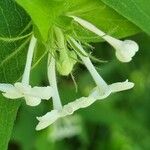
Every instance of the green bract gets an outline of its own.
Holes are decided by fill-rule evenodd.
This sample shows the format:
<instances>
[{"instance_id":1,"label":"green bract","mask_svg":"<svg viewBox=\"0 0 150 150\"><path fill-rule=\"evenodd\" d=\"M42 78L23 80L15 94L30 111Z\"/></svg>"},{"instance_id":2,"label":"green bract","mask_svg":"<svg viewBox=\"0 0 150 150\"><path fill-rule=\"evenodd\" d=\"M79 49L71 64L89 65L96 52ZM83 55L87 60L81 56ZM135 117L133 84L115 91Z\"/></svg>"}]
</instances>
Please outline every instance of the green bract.
<instances>
[{"instance_id":1,"label":"green bract","mask_svg":"<svg viewBox=\"0 0 150 150\"><path fill-rule=\"evenodd\" d=\"M77 57L74 51L72 51L66 50L67 54L67 55L68 56L64 57L60 55L60 58L57 63L57 69L60 74L66 76L70 74L72 72L73 68L73 67L76 62Z\"/></svg>"},{"instance_id":2,"label":"green bract","mask_svg":"<svg viewBox=\"0 0 150 150\"><path fill-rule=\"evenodd\" d=\"M70 74L73 69L73 67L76 62L77 57L74 51L70 51L67 46L67 42L66 40L63 32L60 28L56 27L54 28L54 32L55 36L54 37L56 41L55 42L56 44L55 45L56 49L55 47L55 53L59 53L58 54L59 55L55 57L58 57L56 65L57 65L57 69L60 74L65 76ZM56 55L58 55L56 54L54 54Z\"/></svg>"}]
</instances>

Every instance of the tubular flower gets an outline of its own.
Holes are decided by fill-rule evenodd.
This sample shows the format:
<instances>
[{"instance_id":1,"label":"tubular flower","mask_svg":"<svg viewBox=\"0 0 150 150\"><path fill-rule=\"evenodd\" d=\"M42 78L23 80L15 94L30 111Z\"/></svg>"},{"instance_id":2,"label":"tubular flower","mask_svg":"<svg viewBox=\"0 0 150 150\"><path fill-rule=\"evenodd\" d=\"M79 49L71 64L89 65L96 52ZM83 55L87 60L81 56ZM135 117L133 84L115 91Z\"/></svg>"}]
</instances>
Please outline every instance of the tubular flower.
<instances>
[{"instance_id":1,"label":"tubular flower","mask_svg":"<svg viewBox=\"0 0 150 150\"><path fill-rule=\"evenodd\" d=\"M99 29L91 23L85 20L75 16L69 16L71 17L82 26L92 32L99 36L105 40L112 46L113 46L116 51L116 57L122 62L129 62L133 59L132 58L136 53L139 49L139 47L137 43L135 41L129 40L122 41L108 35Z\"/></svg>"},{"instance_id":2,"label":"tubular flower","mask_svg":"<svg viewBox=\"0 0 150 150\"><path fill-rule=\"evenodd\" d=\"M126 81L124 82L120 82L109 85L108 84L109 91L105 92L105 94L101 95L101 92L98 87L94 88L90 95L87 97L82 97L78 99L63 106L61 110L59 110L55 109L47 113L43 116L41 117L37 117L37 118L39 122L36 128L36 130L40 130L45 128L57 121L59 119L65 117L69 115L72 115L75 111L79 109L88 107L89 106L95 102L96 100L100 100L104 99L110 95L112 93L113 93L125 90L131 89L134 85L133 83Z\"/></svg>"},{"instance_id":3,"label":"tubular flower","mask_svg":"<svg viewBox=\"0 0 150 150\"><path fill-rule=\"evenodd\" d=\"M34 106L38 105L39 103L40 105L41 99L46 99L46 100L50 99L50 98L52 95L52 88L48 86L49 87L33 87L32 89L30 85L26 85L19 82L15 83L14 85L10 84L0 84L0 90L5 93L2 93L4 97L11 99L15 99L22 98L24 97L27 105Z\"/></svg>"},{"instance_id":4,"label":"tubular flower","mask_svg":"<svg viewBox=\"0 0 150 150\"><path fill-rule=\"evenodd\" d=\"M37 118L39 121L38 126L37 124L36 130L40 130L45 128L50 125L56 121L60 118L73 114L78 109L87 107L94 103L97 100L105 99L107 97L112 93L118 92L120 91L127 90L133 88L134 84L135 83L130 82L129 83L127 79L125 82L119 82L108 85L98 73L94 67L88 56L86 56L86 54L84 50L80 44L75 40L71 37L69 37L69 42L73 49L79 49L77 50L76 51L77 53L87 68L90 73L96 84L96 86L89 95L88 97L82 97L78 99L63 106L59 103L58 108L60 109L55 109L55 108L51 111L47 113L43 116L41 117L37 117ZM57 102L61 101L60 100L57 99ZM81 53L78 52L80 50Z\"/></svg>"},{"instance_id":5,"label":"tubular flower","mask_svg":"<svg viewBox=\"0 0 150 150\"><path fill-rule=\"evenodd\" d=\"M4 92L3 93L3 96L10 99L16 99L24 97L27 105L33 106L37 106L41 101L41 99L45 99L47 100L51 98L53 91L52 93L52 88L50 86L44 87L35 87L31 88L31 86L29 84L29 80L31 67L33 54L35 46L36 46L36 41L37 41L33 36L30 43L28 51L26 63L22 80L22 82L18 82L14 84L15 85L2 83L0 85L0 91Z\"/></svg>"}]
</instances>

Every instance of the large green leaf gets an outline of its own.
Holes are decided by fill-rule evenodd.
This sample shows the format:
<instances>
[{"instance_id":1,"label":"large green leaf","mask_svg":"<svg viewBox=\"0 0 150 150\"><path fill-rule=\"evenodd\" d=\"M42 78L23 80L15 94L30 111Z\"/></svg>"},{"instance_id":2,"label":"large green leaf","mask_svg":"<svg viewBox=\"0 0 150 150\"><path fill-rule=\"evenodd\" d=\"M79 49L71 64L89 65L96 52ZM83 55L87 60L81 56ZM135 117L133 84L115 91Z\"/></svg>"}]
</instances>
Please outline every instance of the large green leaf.
<instances>
[{"instance_id":1,"label":"large green leaf","mask_svg":"<svg viewBox=\"0 0 150 150\"><path fill-rule=\"evenodd\" d=\"M31 29L29 23L30 19L22 9L13 2L15 1L9 0L1 0L0 3L0 83L14 83L21 75L23 71L25 61L25 57L29 40L29 39L30 38L25 36L30 32ZM0 150L6 150L13 126L13 125L16 115L18 109L20 104L20 101L16 101L5 99L0 93Z\"/></svg>"},{"instance_id":2,"label":"large green leaf","mask_svg":"<svg viewBox=\"0 0 150 150\"><path fill-rule=\"evenodd\" d=\"M115 35L115 36L122 37L128 36L136 33L140 30L139 29L122 16L118 15L114 10L110 8L99 0L65 0L61 1L49 0L41 0L43 1L35 0L17 0L17 1L28 13L31 17L43 40L46 41L48 37L50 29L55 25L59 26L64 29L67 33L70 33L76 31L80 39L86 40L90 42L93 42L98 39L95 35L88 32L76 24L72 24L72 20L65 16L68 15L66 14L76 15L84 18L90 21L103 30L108 33L108 32Z\"/></svg>"},{"instance_id":3,"label":"large green leaf","mask_svg":"<svg viewBox=\"0 0 150 150\"><path fill-rule=\"evenodd\" d=\"M134 23L144 31L150 35L150 11L149 7L150 5L150 1L148 0L101 0L104 2L109 6L116 10L119 13L123 16L130 20L130 21Z\"/></svg>"}]
</instances>

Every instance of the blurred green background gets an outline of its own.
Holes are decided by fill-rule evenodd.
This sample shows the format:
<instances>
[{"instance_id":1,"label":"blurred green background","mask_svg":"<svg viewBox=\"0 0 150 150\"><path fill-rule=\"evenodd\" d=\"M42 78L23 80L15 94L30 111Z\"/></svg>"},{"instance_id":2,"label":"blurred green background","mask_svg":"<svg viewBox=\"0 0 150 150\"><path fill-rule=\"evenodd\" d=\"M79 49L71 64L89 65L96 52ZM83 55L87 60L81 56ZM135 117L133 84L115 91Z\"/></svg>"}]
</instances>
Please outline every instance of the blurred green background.
<instances>
[{"instance_id":1,"label":"blurred green background","mask_svg":"<svg viewBox=\"0 0 150 150\"><path fill-rule=\"evenodd\" d=\"M114 51L107 43L102 43L92 44L95 48L92 54L100 59L108 61L104 63L95 62L94 64L99 72L108 83L112 83L129 79L135 83L135 87L131 90L113 94L103 101L98 101L88 108L79 110L74 114L79 116L81 120L80 125L82 129L81 133L70 138L66 138L62 140L56 141L48 137L51 131L51 127L38 132L34 130L37 123L35 116L40 116L48 111L52 108L52 102L42 102L42 105L34 108L33 107L29 107L24 104L20 107L9 146L9 150L92 150L150 150L150 79L150 37L142 33L129 38L138 42L141 50L137 53L132 62L123 64L118 61L115 56ZM73 74L78 86L78 91L77 93L73 82L70 76L66 77L60 77L58 74L58 85L63 104L65 104L81 96L86 96L91 88L94 86L94 82L86 69L83 65L78 64L75 67ZM48 83L46 75L43 65L46 65L46 57L40 64L39 66L32 71L32 84L36 84L47 85Z\"/></svg>"}]
</instances>

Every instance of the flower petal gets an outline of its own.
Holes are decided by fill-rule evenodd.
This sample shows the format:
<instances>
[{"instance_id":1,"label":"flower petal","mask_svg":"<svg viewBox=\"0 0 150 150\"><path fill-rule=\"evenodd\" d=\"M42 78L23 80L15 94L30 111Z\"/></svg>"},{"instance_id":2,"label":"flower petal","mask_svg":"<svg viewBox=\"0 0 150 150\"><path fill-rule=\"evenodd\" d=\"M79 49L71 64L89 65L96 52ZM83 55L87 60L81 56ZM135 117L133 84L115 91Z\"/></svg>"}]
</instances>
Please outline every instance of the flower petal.
<instances>
[{"instance_id":1,"label":"flower petal","mask_svg":"<svg viewBox=\"0 0 150 150\"><path fill-rule=\"evenodd\" d=\"M129 62L133 59L132 58L136 53L139 49L139 47L137 43L131 40L125 40L124 42L123 40L118 48L116 48L116 56L120 61L125 62Z\"/></svg>"},{"instance_id":2,"label":"flower petal","mask_svg":"<svg viewBox=\"0 0 150 150\"><path fill-rule=\"evenodd\" d=\"M126 81L122 82L112 83L114 84L109 85L110 88L112 92L117 92L126 90L130 89L134 87L134 83L130 82L129 83L127 79Z\"/></svg>"},{"instance_id":3,"label":"flower petal","mask_svg":"<svg viewBox=\"0 0 150 150\"><path fill-rule=\"evenodd\" d=\"M13 90L15 91L11 91L6 93L2 93L3 96L9 99L15 99L22 98L24 96L22 94L17 91Z\"/></svg>"},{"instance_id":4,"label":"flower petal","mask_svg":"<svg viewBox=\"0 0 150 150\"><path fill-rule=\"evenodd\" d=\"M9 84L1 83L0 86L0 91L4 92L8 92L9 91L14 90L15 87L11 84Z\"/></svg>"},{"instance_id":5,"label":"flower petal","mask_svg":"<svg viewBox=\"0 0 150 150\"><path fill-rule=\"evenodd\" d=\"M50 99L50 98L52 95L53 94L52 89L50 86L44 87L38 87L36 86L32 88L31 87L30 85L26 85L22 83L18 82L19 83L15 83L15 87L23 94L26 96L33 97L41 99L48 99L46 100Z\"/></svg>"},{"instance_id":6,"label":"flower petal","mask_svg":"<svg viewBox=\"0 0 150 150\"><path fill-rule=\"evenodd\" d=\"M26 94L25 98L26 104L30 106L36 106L40 104L41 103L41 99L36 97L28 96Z\"/></svg>"},{"instance_id":7,"label":"flower petal","mask_svg":"<svg viewBox=\"0 0 150 150\"><path fill-rule=\"evenodd\" d=\"M58 111L59 110L52 110L52 111L47 113L43 116L41 117L37 117L37 118L39 121L38 125L36 126L36 130L41 130L47 127L53 123L58 119L60 115Z\"/></svg>"},{"instance_id":8,"label":"flower petal","mask_svg":"<svg viewBox=\"0 0 150 150\"><path fill-rule=\"evenodd\" d=\"M29 85L24 84L20 82L15 83L14 86L19 90L17 91L21 91L19 92L26 95L26 93L29 93L31 89L31 86Z\"/></svg>"},{"instance_id":9,"label":"flower petal","mask_svg":"<svg viewBox=\"0 0 150 150\"><path fill-rule=\"evenodd\" d=\"M23 95L11 84L0 84L0 91L5 92L3 93L2 93L4 97L8 98L13 99L21 98Z\"/></svg>"},{"instance_id":10,"label":"flower petal","mask_svg":"<svg viewBox=\"0 0 150 150\"><path fill-rule=\"evenodd\" d=\"M66 105L64 105L62 112L63 116L70 115L74 113L74 111L78 110L78 109L87 107L94 103L95 102L95 98L91 97L82 97L74 101L69 103Z\"/></svg>"},{"instance_id":11,"label":"flower petal","mask_svg":"<svg viewBox=\"0 0 150 150\"><path fill-rule=\"evenodd\" d=\"M46 87L35 87L31 88L30 92L28 94L35 97L39 97L39 98L48 100L52 97L53 91L52 87L48 86Z\"/></svg>"},{"instance_id":12,"label":"flower petal","mask_svg":"<svg viewBox=\"0 0 150 150\"><path fill-rule=\"evenodd\" d=\"M96 98L94 99L96 100L105 99L107 97L111 94L111 90L110 90L109 86L103 91L100 90L98 86L94 88L93 89L90 95L90 97Z\"/></svg>"}]
</instances>

